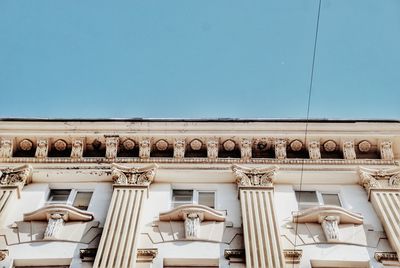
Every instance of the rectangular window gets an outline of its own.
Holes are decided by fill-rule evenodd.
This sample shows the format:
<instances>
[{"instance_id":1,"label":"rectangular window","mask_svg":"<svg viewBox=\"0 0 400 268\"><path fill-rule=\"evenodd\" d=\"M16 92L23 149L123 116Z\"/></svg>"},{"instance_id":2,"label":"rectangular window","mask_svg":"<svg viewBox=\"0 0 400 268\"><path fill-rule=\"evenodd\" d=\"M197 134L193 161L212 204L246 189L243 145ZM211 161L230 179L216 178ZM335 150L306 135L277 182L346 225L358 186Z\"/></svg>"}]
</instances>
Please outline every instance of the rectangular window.
<instances>
[{"instance_id":1,"label":"rectangular window","mask_svg":"<svg viewBox=\"0 0 400 268\"><path fill-rule=\"evenodd\" d=\"M67 203L70 195L71 193L71 189L51 189L50 192L48 200L49 203Z\"/></svg>"},{"instance_id":2,"label":"rectangular window","mask_svg":"<svg viewBox=\"0 0 400 268\"><path fill-rule=\"evenodd\" d=\"M180 190L174 189L173 191L172 200L172 204L174 208L180 206L180 205L191 204L193 203L193 190Z\"/></svg>"},{"instance_id":3,"label":"rectangular window","mask_svg":"<svg viewBox=\"0 0 400 268\"><path fill-rule=\"evenodd\" d=\"M84 192L78 191L73 202L73 206L79 209L83 210L87 210L92 196L93 192Z\"/></svg>"},{"instance_id":4,"label":"rectangular window","mask_svg":"<svg viewBox=\"0 0 400 268\"><path fill-rule=\"evenodd\" d=\"M213 208L215 208L215 191L209 191L186 189L173 189L172 192L172 200L171 204L172 208L175 208L182 205L191 204L198 204L206 206Z\"/></svg>"},{"instance_id":5,"label":"rectangular window","mask_svg":"<svg viewBox=\"0 0 400 268\"><path fill-rule=\"evenodd\" d=\"M215 204L215 192L205 192L199 191L198 194L198 204L206 206L213 208L214 208Z\"/></svg>"},{"instance_id":6,"label":"rectangular window","mask_svg":"<svg viewBox=\"0 0 400 268\"><path fill-rule=\"evenodd\" d=\"M50 189L50 192L47 201L48 204L64 204L76 207L77 208L83 210L87 210L93 193L93 191L88 191L72 189Z\"/></svg>"},{"instance_id":7,"label":"rectangular window","mask_svg":"<svg viewBox=\"0 0 400 268\"><path fill-rule=\"evenodd\" d=\"M327 205L342 206L340 199L339 193L326 193L318 191L295 191L295 194L298 205L299 210L303 210L309 208L322 205Z\"/></svg>"}]
</instances>

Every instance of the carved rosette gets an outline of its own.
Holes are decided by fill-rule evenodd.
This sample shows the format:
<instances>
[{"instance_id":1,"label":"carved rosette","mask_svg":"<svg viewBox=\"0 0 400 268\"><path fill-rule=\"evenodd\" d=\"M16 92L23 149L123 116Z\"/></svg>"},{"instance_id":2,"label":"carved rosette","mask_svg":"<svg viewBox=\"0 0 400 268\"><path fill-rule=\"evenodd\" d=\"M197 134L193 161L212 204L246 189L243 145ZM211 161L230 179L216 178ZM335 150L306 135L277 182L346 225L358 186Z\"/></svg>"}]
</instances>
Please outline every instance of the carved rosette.
<instances>
[{"instance_id":1,"label":"carved rosette","mask_svg":"<svg viewBox=\"0 0 400 268\"><path fill-rule=\"evenodd\" d=\"M282 159L286 159L287 155L286 148L286 140L282 139L277 139L274 144L275 148L275 158L282 160Z\"/></svg>"},{"instance_id":2,"label":"carved rosette","mask_svg":"<svg viewBox=\"0 0 400 268\"><path fill-rule=\"evenodd\" d=\"M381 169L377 170L360 167L359 172L360 178L359 183L365 188L369 196L371 189L391 189L396 188L400 189L400 169L399 167L388 169Z\"/></svg>"},{"instance_id":3,"label":"carved rosette","mask_svg":"<svg viewBox=\"0 0 400 268\"><path fill-rule=\"evenodd\" d=\"M278 169L277 165L272 167L266 168L252 168L242 167L237 165L233 165L232 168L238 187L273 187L273 180Z\"/></svg>"},{"instance_id":4,"label":"carved rosette","mask_svg":"<svg viewBox=\"0 0 400 268\"><path fill-rule=\"evenodd\" d=\"M139 145L139 157L142 159L146 159L150 158L151 144L150 139L146 139L148 138L140 140Z\"/></svg>"},{"instance_id":5,"label":"carved rosette","mask_svg":"<svg viewBox=\"0 0 400 268\"><path fill-rule=\"evenodd\" d=\"M113 163L111 168L112 172L112 178L115 184L117 185L140 186L149 186L154 179L158 165L154 164L150 166L142 168L131 168L114 164Z\"/></svg>"},{"instance_id":6,"label":"carved rosette","mask_svg":"<svg viewBox=\"0 0 400 268\"><path fill-rule=\"evenodd\" d=\"M73 159L79 159L83 157L84 146L84 142L83 139L74 139L72 142L71 155L69 156Z\"/></svg>"},{"instance_id":7,"label":"carved rosette","mask_svg":"<svg viewBox=\"0 0 400 268\"><path fill-rule=\"evenodd\" d=\"M48 154L48 152L49 144L47 139L38 139L37 144L35 155L36 158L46 158Z\"/></svg>"},{"instance_id":8,"label":"carved rosette","mask_svg":"<svg viewBox=\"0 0 400 268\"><path fill-rule=\"evenodd\" d=\"M0 158L10 158L12 157L13 149L13 140L11 139L2 139L0 142Z\"/></svg>"},{"instance_id":9,"label":"carved rosette","mask_svg":"<svg viewBox=\"0 0 400 268\"><path fill-rule=\"evenodd\" d=\"M8 168L0 170L0 187L3 186L17 186L21 187L27 183L31 180L32 172L32 167L29 165L24 165L24 166L13 168Z\"/></svg>"},{"instance_id":10,"label":"carved rosette","mask_svg":"<svg viewBox=\"0 0 400 268\"><path fill-rule=\"evenodd\" d=\"M321 159L320 144L320 142L318 141L310 141L308 144L309 158L313 160L320 159Z\"/></svg>"},{"instance_id":11,"label":"carved rosette","mask_svg":"<svg viewBox=\"0 0 400 268\"><path fill-rule=\"evenodd\" d=\"M207 142L207 155L209 159L217 159L218 155L218 151L219 145L218 139L214 138L215 139L209 139Z\"/></svg>"},{"instance_id":12,"label":"carved rosette","mask_svg":"<svg viewBox=\"0 0 400 268\"><path fill-rule=\"evenodd\" d=\"M115 159L117 156L119 141L119 137L115 136L108 136L110 137L106 137L106 158L109 159Z\"/></svg>"},{"instance_id":13,"label":"carved rosette","mask_svg":"<svg viewBox=\"0 0 400 268\"><path fill-rule=\"evenodd\" d=\"M240 143L241 147L240 146L241 154L241 158L244 160L249 160L252 156L252 143L251 139L245 138L243 138Z\"/></svg>"},{"instance_id":14,"label":"carved rosette","mask_svg":"<svg viewBox=\"0 0 400 268\"><path fill-rule=\"evenodd\" d=\"M174 153L174 158L179 159L180 159L184 158L185 150L185 139L182 138L178 138L174 140L174 150L173 155Z\"/></svg>"},{"instance_id":15,"label":"carved rosette","mask_svg":"<svg viewBox=\"0 0 400 268\"><path fill-rule=\"evenodd\" d=\"M385 141L380 143L380 153L381 159L386 160L393 160L394 158L394 156L392 146L392 142L390 141Z\"/></svg>"},{"instance_id":16,"label":"carved rosette","mask_svg":"<svg viewBox=\"0 0 400 268\"><path fill-rule=\"evenodd\" d=\"M353 141L344 141L343 143L342 152L343 150L343 155L344 159L348 160L352 160L356 159L356 154L355 150L354 143Z\"/></svg>"}]
</instances>

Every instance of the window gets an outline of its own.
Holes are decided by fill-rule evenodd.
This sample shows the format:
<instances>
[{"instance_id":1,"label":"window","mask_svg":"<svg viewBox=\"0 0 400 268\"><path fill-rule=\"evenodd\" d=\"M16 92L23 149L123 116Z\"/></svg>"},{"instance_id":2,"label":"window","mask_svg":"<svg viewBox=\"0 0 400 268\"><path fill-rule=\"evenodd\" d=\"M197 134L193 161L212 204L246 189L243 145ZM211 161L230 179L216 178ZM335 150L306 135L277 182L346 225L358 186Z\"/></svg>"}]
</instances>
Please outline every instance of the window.
<instances>
[{"instance_id":1,"label":"window","mask_svg":"<svg viewBox=\"0 0 400 268\"><path fill-rule=\"evenodd\" d=\"M215 208L215 191L209 191L178 189L173 189L172 192L172 206L173 208L177 207L181 205L190 204L198 204L210 207L211 208Z\"/></svg>"},{"instance_id":2,"label":"window","mask_svg":"<svg viewBox=\"0 0 400 268\"><path fill-rule=\"evenodd\" d=\"M92 191L83 190L69 189L50 189L49 198L48 196L47 203L50 204L67 204L82 210L87 210L93 193Z\"/></svg>"},{"instance_id":3,"label":"window","mask_svg":"<svg viewBox=\"0 0 400 268\"><path fill-rule=\"evenodd\" d=\"M310 208L315 206L326 205L342 206L342 202L341 202L339 193L329 193L317 191L295 191L296 199L298 203L298 206L299 210Z\"/></svg>"}]
</instances>

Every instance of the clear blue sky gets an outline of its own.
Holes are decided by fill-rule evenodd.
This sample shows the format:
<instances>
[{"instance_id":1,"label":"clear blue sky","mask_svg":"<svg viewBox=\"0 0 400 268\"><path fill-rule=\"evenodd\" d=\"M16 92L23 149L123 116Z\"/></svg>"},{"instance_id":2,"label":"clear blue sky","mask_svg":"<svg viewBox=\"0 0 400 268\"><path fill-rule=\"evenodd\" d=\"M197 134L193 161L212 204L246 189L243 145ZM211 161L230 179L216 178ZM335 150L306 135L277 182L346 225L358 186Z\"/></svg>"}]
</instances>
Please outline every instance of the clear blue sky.
<instances>
[{"instance_id":1,"label":"clear blue sky","mask_svg":"<svg viewBox=\"0 0 400 268\"><path fill-rule=\"evenodd\" d=\"M83 0L1 0L0 8L0 117L90 117L192 117L201 118L230 117L253 118L305 118L306 112L318 4L318 0L263 0L259 1L213 0L127 0L121 1ZM319 34L316 53L314 84L312 91L310 118L400 118L400 0L322 0Z\"/></svg>"}]
</instances>

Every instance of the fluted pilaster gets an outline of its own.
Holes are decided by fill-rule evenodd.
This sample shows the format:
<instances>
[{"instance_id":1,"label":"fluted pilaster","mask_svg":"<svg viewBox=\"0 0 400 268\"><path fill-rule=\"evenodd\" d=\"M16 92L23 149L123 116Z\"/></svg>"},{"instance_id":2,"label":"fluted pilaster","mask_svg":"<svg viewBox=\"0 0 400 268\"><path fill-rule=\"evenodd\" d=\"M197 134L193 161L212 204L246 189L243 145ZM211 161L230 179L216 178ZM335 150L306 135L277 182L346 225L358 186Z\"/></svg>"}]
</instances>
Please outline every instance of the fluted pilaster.
<instances>
[{"instance_id":1,"label":"fluted pilaster","mask_svg":"<svg viewBox=\"0 0 400 268\"><path fill-rule=\"evenodd\" d=\"M115 184L114 185L113 193L98 250L93 267L135 267L137 258L136 254L138 237L140 229L140 222L142 209L144 202L147 198L148 191L148 187L155 177L156 165L142 169L128 168L116 165L112 165L112 176Z\"/></svg>"},{"instance_id":2,"label":"fluted pilaster","mask_svg":"<svg viewBox=\"0 0 400 268\"><path fill-rule=\"evenodd\" d=\"M246 267L251 268L261 267L276 268L284 267L285 263L281 243L279 229L275 214L272 179L278 167L262 169L251 169L237 166L233 166L233 171L235 175L239 189L239 194L241 206L246 257Z\"/></svg>"}]
</instances>

